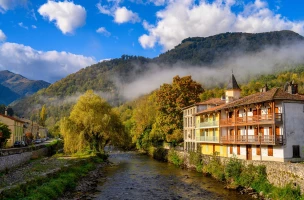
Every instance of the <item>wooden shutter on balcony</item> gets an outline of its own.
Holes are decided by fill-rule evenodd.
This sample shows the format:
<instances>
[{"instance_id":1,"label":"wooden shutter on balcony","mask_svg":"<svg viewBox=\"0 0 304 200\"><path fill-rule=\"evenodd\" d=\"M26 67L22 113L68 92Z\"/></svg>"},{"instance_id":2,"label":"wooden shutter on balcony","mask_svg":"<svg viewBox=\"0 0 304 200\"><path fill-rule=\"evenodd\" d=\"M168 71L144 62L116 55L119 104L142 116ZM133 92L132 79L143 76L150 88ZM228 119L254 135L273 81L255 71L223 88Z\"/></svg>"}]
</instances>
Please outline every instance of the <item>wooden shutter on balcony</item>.
<instances>
[{"instance_id":1,"label":"wooden shutter on balcony","mask_svg":"<svg viewBox=\"0 0 304 200\"><path fill-rule=\"evenodd\" d=\"M258 145L256 147L256 155L261 155L261 147L262 146Z\"/></svg>"},{"instance_id":2,"label":"wooden shutter on balcony","mask_svg":"<svg viewBox=\"0 0 304 200\"><path fill-rule=\"evenodd\" d=\"M237 155L240 155L240 145L237 145Z\"/></svg>"},{"instance_id":3,"label":"wooden shutter on balcony","mask_svg":"<svg viewBox=\"0 0 304 200\"><path fill-rule=\"evenodd\" d=\"M280 129L277 125L275 128L275 135L280 135Z\"/></svg>"},{"instance_id":4,"label":"wooden shutter on balcony","mask_svg":"<svg viewBox=\"0 0 304 200\"><path fill-rule=\"evenodd\" d=\"M233 154L233 145L230 145L230 154Z\"/></svg>"},{"instance_id":5,"label":"wooden shutter on balcony","mask_svg":"<svg viewBox=\"0 0 304 200\"><path fill-rule=\"evenodd\" d=\"M269 145L268 148L268 156L273 156L273 146Z\"/></svg>"},{"instance_id":6,"label":"wooden shutter on balcony","mask_svg":"<svg viewBox=\"0 0 304 200\"><path fill-rule=\"evenodd\" d=\"M275 107L275 113L279 113L279 108L277 107Z\"/></svg>"}]
</instances>

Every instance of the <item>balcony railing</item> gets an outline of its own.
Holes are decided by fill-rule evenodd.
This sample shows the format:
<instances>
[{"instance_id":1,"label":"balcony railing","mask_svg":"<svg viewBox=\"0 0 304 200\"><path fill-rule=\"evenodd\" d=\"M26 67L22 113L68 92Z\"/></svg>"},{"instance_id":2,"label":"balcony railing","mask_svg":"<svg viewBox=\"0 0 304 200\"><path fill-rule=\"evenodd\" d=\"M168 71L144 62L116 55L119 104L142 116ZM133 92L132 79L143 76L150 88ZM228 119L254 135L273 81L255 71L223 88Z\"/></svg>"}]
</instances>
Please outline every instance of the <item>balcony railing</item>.
<instances>
[{"instance_id":1,"label":"balcony railing","mask_svg":"<svg viewBox=\"0 0 304 200\"><path fill-rule=\"evenodd\" d=\"M210 121L206 122L201 122L200 125L201 128L208 127L220 126L219 125L219 121Z\"/></svg>"},{"instance_id":2,"label":"balcony railing","mask_svg":"<svg viewBox=\"0 0 304 200\"><path fill-rule=\"evenodd\" d=\"M219 142L219 137L217 136L197 136L196 139L197 142Z\"/></svg>"},{"instance_id":3,"label":"balcony railing","mask_svg":"<svg viewBox=\"0 0 304 200\"><path fill-rule=\"evenodd\" d=\"M220 142L222 143L241 144L273 144L271 145L278 144L283 144L284 142L283 136L281 135L266 135L262 136L254 135L236 135L234 136L222 136Z\"/></svg>"},{"instance_id":4,"label":"balcony railing","mask_svg":"<svg viewBox=\"0 0 304 200\"><path fill-rule=\"evenodd\" d=\"M274 117L273 119L273 115L266 114L251 116L247 116L233 118L223 119L220 121L220 125L222 126L237 125L241 125L249 123L269 123L274 122L274 118L276 122L281 122L282 120L282 113L275 113Z\"/></svg>"}]
</instances>

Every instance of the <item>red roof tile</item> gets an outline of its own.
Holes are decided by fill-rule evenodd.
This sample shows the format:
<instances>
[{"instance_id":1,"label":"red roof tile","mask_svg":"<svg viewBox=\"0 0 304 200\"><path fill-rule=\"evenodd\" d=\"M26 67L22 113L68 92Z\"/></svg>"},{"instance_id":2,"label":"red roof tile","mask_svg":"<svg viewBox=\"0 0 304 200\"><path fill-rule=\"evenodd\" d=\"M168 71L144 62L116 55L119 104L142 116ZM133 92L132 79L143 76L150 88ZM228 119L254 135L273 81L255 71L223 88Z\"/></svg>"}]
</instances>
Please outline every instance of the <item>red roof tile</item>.
<instances>
[{"instance_id":1,"label":"red roof tile","mask_svg":"<svg viewBox=\"0 0 304 200\"><path fill-rule=\"evenodd\" d=\"M2 116L13 120L18 122L25 123L25 122L21 120L14 117L9 116L1 114L0 115L1 116Z\"/></svg>"}]
</instances>

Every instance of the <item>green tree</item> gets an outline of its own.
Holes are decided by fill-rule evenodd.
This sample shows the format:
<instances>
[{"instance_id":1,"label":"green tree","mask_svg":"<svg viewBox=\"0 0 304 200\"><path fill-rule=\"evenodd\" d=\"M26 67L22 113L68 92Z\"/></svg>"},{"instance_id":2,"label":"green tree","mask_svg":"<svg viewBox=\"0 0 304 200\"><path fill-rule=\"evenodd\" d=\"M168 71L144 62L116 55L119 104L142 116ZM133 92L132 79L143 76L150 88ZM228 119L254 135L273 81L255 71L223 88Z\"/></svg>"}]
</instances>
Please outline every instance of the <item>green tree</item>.
<instances>
[{"instance_id":1,"label":"green tree","mask_svg":"<svg viewBox=\"0 0 304 200\"><path fill-rule=\"evenodd\" d=\"M10 137L11 136L11 132L7 125L0 122L0 148L3 148L5 145L7 141Z\"/></svg>"},{"instance_id":2,"label":"green tree","mask_svg":"<svg viewBox=\"0 0 304 200\"><path fill-rule=\"evenodd\" d=\"M158 111L155 128L156 126L158 130L153 130L156 132L162 133L166 135L166 140L169 142L181 142L183 138L182 135L183 124L182 113L182 108L193 104L200 101L199 95L204 91L201 85L195 81L192 80L191 76L186 76L181 78L178 76L174 76L172 84L163 84L160 88L156 93L156 99Z\"/></svg>"},{"instance_id":3,"label":"green tree","mask_svg":"<svg viewBox=\"0 0 304 200\"><path fill-rule=\"evenodd\" d=\"M117 114L113 112L111 106L103 99L97 95L91 90L88 90L84 95L80 97L78 101L72 110L69 117L64 118L61 122L61 132L64 138L64 149L66 153L82 152L86 150L92 151L98 154L100 153L104 153L104 149L105 145L109 143L113 138L113 143L117 142L118 136L124 136L123 131L123 127L121 123ZM128 142L127 140L122 142Z\"/></svg>"},{"instance_id":4,"label":"green tree","mask_svg":"<svg viewBox=\"0 0 304 200\"><path fill-rule=\"evenodd\" d=\"M132 142L137 144L137 148L147 150L147 149L152 143L156 146L159 141L164 139L163 138L161 134L161 136L153 134L151 134L152 127L156 120L157 111L156 98L156 93L154 92L149 95L146 95L142 97L136 101L136 106L133 111L132 119L133 125L131 131L132 138Z\"/></svg>"},{"instance_id":5,"label":"green tree","mask_svg":"<svg viewBox=\"0 0 304 200\"><path fill-rule=\"evenodd\" d=\"M46 105L43 105L39 115L39 123L41 126L45 126L46 116L47 118L47 112Z\"/></svg>"}]
</instances>

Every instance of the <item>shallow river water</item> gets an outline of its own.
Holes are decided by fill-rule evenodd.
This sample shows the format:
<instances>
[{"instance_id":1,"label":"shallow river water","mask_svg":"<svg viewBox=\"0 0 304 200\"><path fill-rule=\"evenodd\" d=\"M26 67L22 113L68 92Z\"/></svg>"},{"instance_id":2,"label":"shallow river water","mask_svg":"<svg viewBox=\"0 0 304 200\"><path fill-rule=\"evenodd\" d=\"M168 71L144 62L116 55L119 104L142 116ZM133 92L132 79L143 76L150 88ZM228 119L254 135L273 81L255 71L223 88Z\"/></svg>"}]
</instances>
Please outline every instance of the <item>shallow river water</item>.
<instances>
[{"instance_id":1,"label":"shallow river water","mask_svg":"<svg viewBox=\"0 0 304 200\"><path fill-rule=\"evenodd\" d=\"M99 192L94 195L96 199L105 200L111 199L128 200L164 200L187 199L191 200L202 199L223 199L236 200L250 199L250 197L246 195L240 195L235 191L231 191L224 189L224 185L210 177L206 177L199 173L192 171L180 169L171 164L156 161L147 156L138 154L134 152L119 152L110 154L110 160L113 164L102 169L104 173L97 188Z\"/></svg>"}]
</instances>

